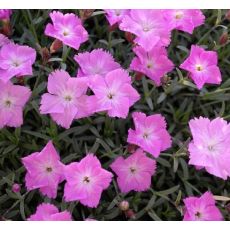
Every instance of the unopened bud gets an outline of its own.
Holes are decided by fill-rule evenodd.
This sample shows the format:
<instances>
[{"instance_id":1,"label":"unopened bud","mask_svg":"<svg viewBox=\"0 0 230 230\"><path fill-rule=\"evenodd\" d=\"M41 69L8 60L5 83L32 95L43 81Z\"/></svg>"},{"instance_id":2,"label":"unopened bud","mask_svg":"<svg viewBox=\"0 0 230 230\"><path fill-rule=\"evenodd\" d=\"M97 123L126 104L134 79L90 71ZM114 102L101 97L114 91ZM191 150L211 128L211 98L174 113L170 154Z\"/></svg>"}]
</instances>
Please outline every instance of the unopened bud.
<instances>
[{"instance_id":1,"label":"unopened bud","mask_svg":"<svg viewBox=\"0 0 230 230\"><path fill-rule=\"evenodd\" d=\"M221 45L225 45L228 41L228 33L226 32L222 32L224 33L220 36L219 40L219 44Z\"/></svg>"},{"instance_id":2,"label":"unopened bud","mask_svg":"<svg viewBox=\"0 0 230 230\"><path fill-rule=\"evenodd\" d=\"M43 65L46 65L50 57L50 53L48 49L45 47L44 46L41 50L42 62Z\"/></svg>"},{"instance_id":3,"label":"unopened bud","mask_svg":"<svg viewBox=\"0 0 230 230\"><path fill-rule=\"evenodd\" d=\"M137 145L132 144L128 144L127 149L129 153L134 153L135 152L137 147L135 146Z\"/></svg>"},{"instance_id":4,"label":"unopened bud","mask_svg":"<svg viewBox=\"0 0 230 230\"><path fill-rule=\"evenodd\" d=\"M86 20L87 19L93 14L94 10L95 9L83 9L81 10L80 11L80 17L82 20Z\"/></svg>"},{"instance_id":5,"label":"unopened bud","mask_svg":"<svg viewBox=\"0 0 230 230\"><path fill-rule=\"evenodd\" d=\"M19 184L15 183L14 185L13 183L12 190L12 191L16 193L20 192L21 186Z\"/></svg>"},{"instance_id":6,"label":"unopened bud","mask_svg":"<svg viewBox=\"0 0 230 230\"><path fill-rule=\"evenodd\" d=\"M133 219L137 219L136 218L134 211L131 209L130 209L126 211L125 214L127 218L135 220Z\"/></svg>"},{"instance_id":7,"label":"unopened bud","mask_svg":"<svg viewBox=\"0 0 230 230\"><path fill-rule=\"evenodd\" d=\"M136 80L138 81L142 79L143 75L141 72L136 72L135 79Z\"/></svg>"},{"instance_id":8,"label":"unopened bud","mask_svg":"<svg viewBox=\"0 0 230 230\"><path fill-rule=\"evenodd\" d=\"M129 207L129 202L125 200L121 202L120 201L119 207L121 211L128 211Z\"/></svg>"},{"instance_id":9,"label":"unopened bud","mask_svg":"<svg viewBox=\"0 0 230 230\"><path fill-rule=\"evenodd\" d=\"M230 10L228 10L225 15L225 18L230 21Z\"/></svg>"},{"instance_id":10,"label":"unopened bud","mask_svg":"<svg viewBox=\"0 0 230 230\"><path fill-rule=\"evenodd\" d=\"M12 34L12 28L10 22L10 20L8 19L4 19L3 21L2 19L2 24L1 33L8 37L10 37Z\"/></svg>"},{"instance_id":11,"label":"unopened bud","mask_svg":"<svg viewBox=\"0 0 230 230\"><path fill-rule=\"evenodd\" d=\"M51 54L57 52L59 48L60 49L63 45L62 41L61 41L57 39L56 38L52 44L51 44L50 48L50 52Z\"/></svg>"},{"instance_id":12,"label":"unopened bud","mask_svg":"<svg viewBox=\"0 0 230 230\"><path fill-rule=\"evenodd\" d=\"M125 37L127 41L133 44L134 44L134 40L135 36L131 33L129 32L125 32Z\"/></svg>"}]
</instances>

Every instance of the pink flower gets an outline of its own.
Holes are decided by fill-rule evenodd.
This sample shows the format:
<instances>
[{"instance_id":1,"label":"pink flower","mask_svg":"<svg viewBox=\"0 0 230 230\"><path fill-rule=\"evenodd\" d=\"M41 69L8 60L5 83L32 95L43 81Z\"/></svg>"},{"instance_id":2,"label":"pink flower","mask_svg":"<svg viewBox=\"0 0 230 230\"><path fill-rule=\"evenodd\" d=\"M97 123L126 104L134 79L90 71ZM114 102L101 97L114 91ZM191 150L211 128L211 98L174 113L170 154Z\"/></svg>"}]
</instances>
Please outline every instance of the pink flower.
<instances>
[{"instance_id":1,"label":"pink flower","mask_svg":"<svg viewBox=\"0 0 230 230\"><path fill-rule=\"evenodd\" d=\"M71 13L64 14L58 11L53 11L50 15L53 24L48 24L45 29L45 35L56 38L57 39L61 41L65 44L77 50L78 50L81 44L82 43L88 40L88 34L87 32L82 25L81 21L75 14Z\"/></svg>"},{"instance_id":2,"label":"pink flower","mask_svg":"<svg viewBox=\"0 0 230 230\"><path fill-rule=\"evenodd\" d=\"M53 120L58 124L65 128L69 128L74 119L85 117L89 115L90 113L88 104L89 98L86 93L88 87L86 78L72 78L66 71L62 70L56 70L49 75L48 80L48 93L45 93L42 97L40 109L41 114L50 114Z\"/></svg>"},{"instance_id":3,"label":"pink flower","mask_svg":"<svg viewBox=\"0 0 230 230\"><path fill-rule=\"evenodd\" d=\"M111 71L120 68L120 66L116 61L115 63L114 59L110 53L101 49L94 49L94 50L90 52L79 53L79 54L74 56L74 60L79 64L80 68L78 71L78 73L77 77L80 77L93 75L97 74L103 76L104 76Z\"/></svg>"},{"instance_id":4,"label":"pink flower","mask_svg":"<svg viewBox=\"0 0 230 230\"><path fill-rule=\"evenodd\" d=\"M188 58L180 65L180 69L181 68L190 72L191 76L198 88L199 89L201 89L205 83L220 84L221 80L221 74L219 69L217 65L218 60L217 53L214 51L206 51L202 48L198 46L194 45L192 45L190 54Z\"/></svg>"},{"instance_id":5,"label":"pink flower","mask_svg":"<svg viewBox=\"0 0 230 230\"><path fill-rule=\"evenodd\" d=\"M128 137L127 141L128 143L135 144L140 147L145 151L151 153L154 157L158 157L160 154L160 152L165 150L171 147L171 138L169 134L166 129L166 123L164 118L162 115L158 114L147 116L143 113L139 112L134 112L132 115L134 122L135 126L135 130L129 129L128 132Z\"/></svg>"},{"instance_id":6,"label":"pink flower","mask_svg":"<svg viewBox=\"0 0 230 230\"><path fill-rule=\"evenodd\" d=\"M52 204L45 203L41 203L37 208L36 213L30 216L27 220L30 221L70 221L72 220L70 212L67 211L59 212L58 208Z\"/></svg>"},{"instance_id":7,"label":"pink flower","mask_svg":"<svg viewBox=\"0 0 230 230\"><path fill-rule=\"evenodd\" d=\"M185 208L184 221L219 221L223 220L223 217L220 211L215 205L215 201L211 192L206 192L200 197L189 197L185 199L184 198Z\"/></svg>"},{"instance_id":8,"label":"pink flower","mask_svg":"<svg viewBox=\"0 0 230 230\"><path fill-rule=\"evenodd\" d=\"M9 20L10 17L12 13L12 10L8 9L0 9L0 20Z\"/></svg>"},{"instance_id":9,"label":"pink flower","mask_svg":"<svg viewBox=\"0 0 230 230\"><path fill-rule=\"evenodd\" d=\"M97 104L96 112L101 111L108 111L108 115L112 117L117 117L126 118L128 114L130 108L135 102L139 100L140 96L136 90L131 86L131 78L125 70L118 69L110 72L104 77L97 75L90 77L89 82L89 86L94 93L96 98L93 102L93 104Z\"/></svg>"},{"instance_id":10,"label":"pink flower","mask_svg":"<svg viewBox=\"0 0 230 230\"><path fill-rule=\"evenodd\" d=\"M23 123L23 109L26 103L29 99L31 95L31 92L29 88L22 86L14 85L10 82L6 82L6 83L0 80L0 128L3 128L4 126L15 127L20 127Z\"/></svg>"},{"instance_id":11,"label":"pink flower","mask_svg":"<svg viewBox=\"0 0 230 230\"><path fill-rule=\"evenodd\" d=\"M161 10L131 10L129 15L127 15L123 18L121 23L119 27L122 30L130 32L136 35L136 39L134 41L147 51L152 50L153 47L157 45L160 46L165 46L169 45L170 41L170 29L162 14Z\"/></svg>"},{"instance_id":12,"label":"pink flower","mask_svg":"<svg viewBox=\"0 0 230 230\"><path fill-rule=\"evenodd\" d=\"M20 77L18 76L32 75L32 66L35 61L36 57L36 51L30 47L26 46L22 46L17 44L11 43L10 43L3 46L0 51L0 79L1 79L6 82L10 79L15 76Z\"/></svg>"},{"instance_id":13,"label":"pink flower","mask_svg":"<svg viewBox=\"0 0 230 230\"><path fill-rule=\"evenodd\" d=\"M161 79L166 73L171 71L172 70L174 66L172 62L168 59L166 50L164 47L160 47L156 46L151 50L147 52L142 47L138 46L133 49L133 51L138 56L134 58L130 66L130 69L140 72L144 74L154 81L157 86L161 85Z\"/></svg>"},{"instance_id":14,"label":"pink flower","mask_svg":"<svg viewBox=\"0 0 230 230\"><path fill-rule=\"evenodd\" d=\"M229 167L230 163L230 125L226 121L221 118L215 118L214 120L210 120L207 118L200 117L190 120L189 125L192 134L193 140L190 142L188 150L189 150L190 156L189 164L195 165L200 168L203 167L211 174L212 174L226 180L229 175L230 177L230 171Z\"/></svg>"},{"instance_id":15,"label":"pink flower","mask_svg":"<svg viewBox=\"0 0 230 230\"><path fill-rule=\"evenodd\" d=\"M133 190L138 192L145 191L149 189L151 185L151 179L152 175L154 175L156 168L156 161L146 156L142 149L138 149L138 150L127 158L125 159L122 157L118 157L111 165L112 170L116 173L118 177L117 179L118 185L122 193L127 193Z\"/></svg>"},{"instance_id":16,"label":"pink flower","mask_svg":"<svg viewBox=\"0 0 230 230\"><path fill-rule=\"evenodd\" d=\"M79 163L75 162L67 166L65 170L65 175L67 182L65 186L64 195L66 201L74 201L78 200L82 204L92 208L98 206L102 191L109 187L109 185L112 179L112 174L102 168L100 162L97 157L92 154L88 154L87 156L82 159Z\"/></svg>"},{"instance_id":17,"label":"pink flower","mask_svg":"<svg viewBox=\"0 0 230 230\"><path fill-rule=\"evenodd\" d=\"M21 186L19 184L15 183L14 183L12 187L12 191L15 193L19 193L21 189Z\"/></svg>"},{"instance_id":18,"label":"pink flower","mask_svg":"<svg viewBox=\"0 0 230 230\"><path fill-rule=\"evenodd\" d=\"M56 198L58 186L64 179L63 173L64 167L60 160L60 157L54 147L51 140L49 141L42 151L33 153L30 155L23 158L22 159L23 164L27 171L25 179L27 189L30 191L39 188L42 194L46 195L50 198Z\"/></svg>"},{"instance_id":19,"label":"pink flower","mask_svg":"<svg viewBox=\"0 0 230 230\"><path fill-rule=\"evenodd\" d=\"M0 35L0 48L5 45L9 43L10 43L10 41L5 35L1 34Z\"/></svg>"},{"instance_id":20,"label":"pink flower","mask_svg":"<svg viewBox=\"0 0 230 230\"><path fill-rule=\"evenodd\" d=\"M126 14L127 16L130 10L124 9L109 9L111 10L107 9L109 10L104 10L106 13L106 17L110 25L111 26L117 23L120 23L122 19L123 19Z\"/></svg>"},{"instance_id":21,"label":"pink flower","mask_svg":"<svg viewBox=\"0 0 230 230\"><path fill-rule=\"evenodd\" d=\"M205 19L205 16L203 15L201 10L193 9L181 10L183 9L171 10L173 9L169 10L163 10L163 14L167 22L171 28L172 29L177 29L192 34L194 29L199 26L203 24Z\"/></svg>"}]
</instances>

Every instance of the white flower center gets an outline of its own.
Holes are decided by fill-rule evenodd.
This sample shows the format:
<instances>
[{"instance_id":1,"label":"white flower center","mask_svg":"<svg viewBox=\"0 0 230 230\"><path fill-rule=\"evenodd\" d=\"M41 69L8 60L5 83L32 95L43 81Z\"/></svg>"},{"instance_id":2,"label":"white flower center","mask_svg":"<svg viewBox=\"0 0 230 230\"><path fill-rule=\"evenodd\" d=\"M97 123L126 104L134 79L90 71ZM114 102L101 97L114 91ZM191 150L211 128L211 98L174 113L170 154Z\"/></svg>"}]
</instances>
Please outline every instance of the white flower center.
<instances>
[{"instance_id":1,"label":"white flower center","mask_svg":"<svg viewBox=\"0 0 230 230\"><path fill-rule=\"evenodd\" d=\"M195 67L197 71L201 71L205 68L200 64L196 64L196 66Z\"/></svg>"},{"instance_id":2,"label":"white flower center","mask_svg":"<svg viewBox=\"0 0 230 230\"><path fill-rule=\"evenodd\" d=\"M179 20L180 19L184 16L183 12L181 11L177 11L175 14L175 19Z\"/></svg>"}]
</instances>

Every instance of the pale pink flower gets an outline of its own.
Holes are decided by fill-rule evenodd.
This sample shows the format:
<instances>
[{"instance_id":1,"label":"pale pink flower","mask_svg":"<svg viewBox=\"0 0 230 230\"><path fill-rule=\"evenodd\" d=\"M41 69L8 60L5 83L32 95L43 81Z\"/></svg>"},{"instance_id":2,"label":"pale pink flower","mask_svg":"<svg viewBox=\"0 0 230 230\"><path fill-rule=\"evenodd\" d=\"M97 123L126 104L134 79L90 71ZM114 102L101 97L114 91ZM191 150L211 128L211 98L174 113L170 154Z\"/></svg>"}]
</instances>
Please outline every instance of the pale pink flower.
<instances>
[{"instance_id":1,"label":"pale pink flower","mask_svg":"<svg viewBox=\"0 0 230 230\"><path fill-rule=\"evenodd\" d=\"M58 154L51 141L49 141L45 147L40 152L36 152L29 155L21 159L27 171L25 178L26 186L29 191L39 188L41 193L48 196L50 198L56 198L57 194L58 184L64 180L64 164L61 163L59 154Z\"/></svg>"},{"instance_id":2,"label":"pale pink flower","mask_svg":"<svg viewBox=\"0 0 230 230\"><path fill-rule=\"evenodd\" d=\"M218 59L217 53L214 51L205 51L203 48L196 45L192 45L191 49L190 54L187 58L179 67L190 72L190 76L194 81L197 86L198 89L201 89L205 83L218 84L220 84L221 80L221 73L217 65Z\"/></svg>"},{"instance_id":3,"label":"pale pink flower","mask_svg":"<svg viewBox=\"0 0 230 230\"><path fill-rule=\"evenodd\" d=\"M223 220L223 217L220 211L215 205L215 201L213 196L211 192L205 192L202 196L198 197L189 197L185 199L184 198L185 208L184 221L219 221Z\"/></svg>"},{"instance_id":4,"label":"pale pink flower","mask_svg":"<svg viewBox=\"0 0 230 230\"><path fill-rule=\"evenodd\" d=\"M213 120L209 120L208 118L199 117L189 121L189 125L192 135L193 139L190 143L188 148L190 156L189 164L195 165L200 168L205 168L207 172L216 176L220 177L225 180L230 176L230 171L229 167L230 163L230 125L223 119L218 117Z\"/></svg>"},{"instance_id":5,"label":"pale pink flower","mask_svg":"<svg viewBox=\"0 0 230 230\"><path fill-rule=\"evenodd\" d=\"M156 161L146 156L142 149L138 149L138 150L127 158L125 159L121 156L116 159L111 165L112 170L116 173L118 177L117 180L118 185L122 193L127 193L133 190L138 192L145 191L149 189L151 185L151 178L154 174L156 169Z\"/></svg>"},{"instance_id":6,"label":"pale pink flower","mask_svg":"<svg viewBox=\"0 0 230 230\"><path fill-rule=\"evenodd\" d=\"M97 74L103 76L104 76L111 71L120 68L120 65L117 63L109 52L102 49L95 49L90 52L79 53L79 54L74 56L74 60L79 64L80 68L78 71L77 77L82 77L89 76Z\"/></svg>"},{"instance_id":7,"label":"pale pink flower","mask_svg":"<svg viewBox=\"0 0 230 230\"><path fill-rule=\"evenodd\" d=\"M134 112L132 115L134 122L135 126L135 130L131 129L128 130L128 137L127 142L133 144L135 144L140 147L145 151L150 153L151 154L155 157L159 156L161 151L163 151L171 147L171 138L169 134L166 129L166 123L164 118L161 114L157 114L149 116L147 116L143 113L139 112Z\"/></svg>"},{"instance_id":8,"label":"pale pink flower","mask_svg":"<svg viewBox=\"0 0 230 230\"><path fill-rule=\"evenodd\" d=\"M10 41L5 35L1 34L0 35L0 48L5 45L9 43L10 43Z\"/></svg>"},{"instance_id":9,"label":"pale pink flower","mask_svg":"<svg viewBox=\"0 0 230 230\"><path fill-rule=\"evenodd\" d=\"M120 22L119 28L124 31L127 31L136 35L136 39L134 41L147 51L151 50L154 46L158 45L159 46L165 46L169 45L170 42L170 38L171 34L170 29L162 14L161 10L131 10L129 15L127 15L123 18L121 24Z\"/></svg>"},{"instance_id":10,"label":"pale pink flower","mask_svg":"<svg viewBox=\"0 0 230 230\"><path fill-rule=\"evenodd\" d=\"M22 86L14 85L10 82L4 82L0 80L0 128L3 128L4 126L15 127L20 127L23 123L23 109L25 105L29 99L31 95L31 92L29 88Z\"/></svg>"},{"instance_id":11,"label":"pale pink flower","mask_svg":"<svg viewBox=\"0 0 230 230\"><path fill-rule=\"evenodd\" d=\"M108 9L103 11L107 12L106 13L106 17L110 25L111 26L117 23L120 23L122 19L123 19L125 15L128 15L130 10L124 9Z\"/></svg>"},{"instance_id":12,"label":"pale pink flower","mask_svg":"<svg viewBox=\"0 0 230 230\"><path fill-rule=\"evenodd\" d=\"M86 206L93 208L98 206L101 196L102 191L108 188L110 183L112 179L112 174L101 167L101 164L97 157L92 154L87 154L87 156L83 158L80 162L75 162L70 164L66 166L65 171L65 175L67 182L65 186L64 195L66 201L80 201L80 203Z\"/></svg>"},{"instance_id":13,"label":"pale pink flower","mask_svg":"<svg viewBox=\"0 0 230 230\"><path fill-rule=\"evenodd\" d=\"M84 27L83 28L81 20L75 15L76 14L70 13L64 14L58 11L53 11L50 15L53 24L48 23L45 29L45 35L56 38L57 39L61 41L65 44L77 50L78 50L81 44L82 43L88 40L88 34Z\"/></svg>"},{"instance_id":14,"label":"pale pink flower","mask_svg":"<svg viewBox=\"0 0 230 230\"><path fill-rule=\"evenodd\" d=\"M70 221L72 220L70 212L68 211L59 212L58 208L52 204L46 203L41 203L37 208L36 213L30 216L27 220L30 221Z\"/></svg>"},{"instance_id":15,"label":"pale pink flower","mask_svg":"<svg viewBox=\"0 0 230 230\"><path fill-rule=\"evenodd\" d=\"M36 52L33 48L26 46L22 46L17 44L11 43L4 45L0 50L0 80L1 78L4 82L9 81L12 77L17 76L17 77L21 76L32 75L32 66L35 61L36 57Z\"/></svg>"},{"instance_id":16,"label":"pale pink flower","mask_svg":"<svg viewBox=\"0 0 230 230\"><path fill-rule=\"evenodd\" d=\"M89 82L89 86L95 94L96 100L92 101L93 105L97 104L96 107L96 112L103 111L107 111L109 116L114 117L126 118L128 114L130 108L135 102L139 100L140 96L136 90L132 87L131 82L131 78L126 71L121 69L117 69L108 73L105 77L97 75L90 77Z\"/></svg>"},{"instance_id":17,"label":"pale pink flower","mask_svg":"<svg viewBox=\"0 0 230 230\"><path fill-rule=\"evenodd\" d=\"M79 78L71 77L66 71L62 70L56 70L49 75L48 79L48 83L47 90L48 88L48 93L43 94L41 102L40 110L41 114L50 114L53 120L58 124L65 128L69 128L74 119L76 119L88 116L90 113L88 104L89 102L89 96L85 95L88 87L87 82L87 78Z\"/></svg>"},{"instance_id":18,"label":"pale pink flower","mask_svg":"<svg viewBox=\"0 0 230 230\"><path fill-rule=\"evenodd\" d=\"M0 9L0 20L9 20L12 13L12 10L8 9Z\"/></svg>"},{"instance_id":19,"label":"pale pink flower","mask_svg":"<svg viewBox=\"0 0 230 230\"><path fill-rule=\"evenodd\" d=\"M132 61L130 67L130 69L140 72L144 74L148 77L154 81L157 86L161 85L161 80L164 75L169 72L173 69L174 65L168 58L166 49L164 47L160 47L156 46L151 50L147 52L142 47L138 46L132 49L137 56Z\"/></svg>"},{"instance_id":20,"label":"pale pink flower","mask_svg":"<svg viewBox=\"0 0 230 230\"><path fill-rule=\"evenodd\" d=\"M190 33L191 34L192 34L194 29L204 23L205 17L202 13L202 11L197 9L178 9L174 10L170 9L171 10L163 10L163 14L167 22L172 30L175 29Z\"/></svg>"}]
</instances>

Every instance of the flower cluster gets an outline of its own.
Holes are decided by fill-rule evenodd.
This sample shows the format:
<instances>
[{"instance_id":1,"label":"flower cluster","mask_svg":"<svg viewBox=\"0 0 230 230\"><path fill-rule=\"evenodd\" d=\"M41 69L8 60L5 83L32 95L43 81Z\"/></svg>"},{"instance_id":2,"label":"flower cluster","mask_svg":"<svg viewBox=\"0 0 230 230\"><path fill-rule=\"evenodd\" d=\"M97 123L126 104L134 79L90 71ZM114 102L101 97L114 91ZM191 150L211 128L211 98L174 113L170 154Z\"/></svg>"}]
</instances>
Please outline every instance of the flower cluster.
<instances>
[{"instance_id":1,"label":"flower cluster","mask_svg":"<svg viewBox=\"0 0 230 230\"><path fill-rule=\"evenodd\" d=\"M49 73L46 92L41 97L39 110L41 114L49 114L53 121L68 130L75 120L101 113L106 116L125 119L129 116L130 108L142 97L134 86L130 71L140 72L150 78L157 87L162 86L162 78L174 68L174 63L168 58L167 49L171 41L171 32L175 29L192 34L194 29L204 23L204 16L200 10L105 10L106 18L111 26L116 25L123 31L129 32L135 36L133 50L135 55L127 71L117 62L109 52L100 48L75 54L74 59L78 67L76 76L71 76L65 69L56 69ZM98 207L101 198L102 192L109 188L113 177L116 176L118 187L122 193L128 193L132 191L141 192L146 191L151 188L152 176L156 174L157 160L161 153L172 146L172 138L167 129L167 122L162 114L146 114L140 111L136 111L132 113L134 127L127 131L127 142L138 147L133 153L116 157L105 170L102 166L99 156L93 153L87 153L85 157L77 162L72 162L67 165L63 163L61 157L50 140L40 152L35 152L22 158L22 163L26 169L25 184L28 191L39 189L43 195L53 199L57 197L59 185L65 182L63 198L66 202L79 201L82 205L92 208ZM0 33L0 129L6 126L13 127L20 127L23 123L23 110L31 95L31 91L27 86L15 85L17 81L25 76L33 75L32 67L36 58L36 51L30 47L13 43L9 38ZM189 125L193 139L190 143L188 149L190 158L189 163L200 169L204 168L209 173L226 180L230 174L229 166L230 162L230 128L228 123L220 117L210 121L208 118L201 117L190 120ZM72 13L64 14L58 11L54 11L49 14L52 22L47 24L44 33L48 36L56 39L50 47L54 47L57 43L68 46L76 51L80 49L81 44L87 41L89 36L80 18ZM205 83L221 84L221 73L218 66L218 59L216 51L207 51L203 48L192 44L189 56L180 64L180 68L189 72L188 76L192 78L198 89L202 89ZM184 220L222 220L222 215L215 205L215 201L211 192L207 192L199 198L191 197L184 199L185 207ZM44 202L38 206L35 214L31 215L27 220L72 220L71 214L67 211L60 212L56 206ZM8 10L0 10L0 20L9 19L12 12ZM20 187L14 186L14 192L19 191Z\"/></svg>"}]
</instances>

